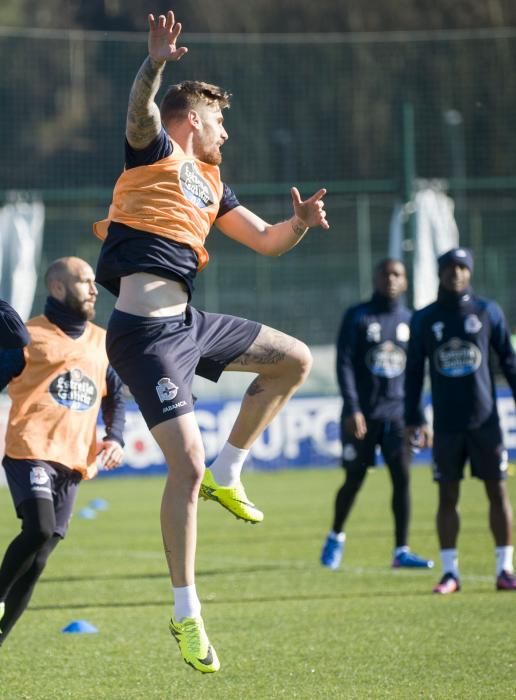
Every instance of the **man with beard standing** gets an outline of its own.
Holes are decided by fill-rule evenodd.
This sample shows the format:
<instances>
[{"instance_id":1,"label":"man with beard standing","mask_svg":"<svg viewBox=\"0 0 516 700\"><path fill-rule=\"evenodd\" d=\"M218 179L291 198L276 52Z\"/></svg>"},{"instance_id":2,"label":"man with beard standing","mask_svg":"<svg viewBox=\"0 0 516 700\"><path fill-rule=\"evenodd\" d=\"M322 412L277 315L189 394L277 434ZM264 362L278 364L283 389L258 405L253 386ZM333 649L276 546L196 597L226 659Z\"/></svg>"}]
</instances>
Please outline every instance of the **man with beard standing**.
<instances>
[{"instance_id":1,"label":"man with beard standing","mask_svg":"<svg viewBox=\"0 0 516 700\"><path fill-rule=\"evenodd\" d=\"M96 476L98 465L110 470L120 465L122 458L122 435L125 412L121 381L108 363L105 348L105 331L92 323L97 293L92 267L76 256L55 260L46 271L45 281L48 292L44 313L26 322L32 342L24 349L0 351L0 388L7 386L12 403L8 422L3 463L16 512L22 523L21 531L8 546L0 567L0 646L30 602L33 591L51 553L66 533L80 481ZM96 436L97 415L101 407L107 433L99 443Z\"/></svg>"}]
</instances>

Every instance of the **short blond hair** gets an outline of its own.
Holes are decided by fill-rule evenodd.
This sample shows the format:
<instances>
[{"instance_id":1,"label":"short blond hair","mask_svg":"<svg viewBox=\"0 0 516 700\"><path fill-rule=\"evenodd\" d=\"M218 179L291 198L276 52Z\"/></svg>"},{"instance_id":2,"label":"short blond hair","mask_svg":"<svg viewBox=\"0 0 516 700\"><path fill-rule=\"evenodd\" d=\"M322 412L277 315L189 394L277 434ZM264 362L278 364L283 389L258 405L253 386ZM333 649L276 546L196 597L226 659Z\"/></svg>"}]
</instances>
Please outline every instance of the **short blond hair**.
<instances>
[{"instance_id":1,"label":"short blond hair","mask_svg":"<svg viewBox=\"0 0 516 700\"><path fill-rule=\"evenodd\" d=\"M229 108L230 104L231 94L218 86L199 81L184 81L180 83L169 87L161 102L160 109L161 119L164 124L172 120L183 118L190 110L198 108L200 105L217 106L221 109Z\"/></svg>"}]
</instances>

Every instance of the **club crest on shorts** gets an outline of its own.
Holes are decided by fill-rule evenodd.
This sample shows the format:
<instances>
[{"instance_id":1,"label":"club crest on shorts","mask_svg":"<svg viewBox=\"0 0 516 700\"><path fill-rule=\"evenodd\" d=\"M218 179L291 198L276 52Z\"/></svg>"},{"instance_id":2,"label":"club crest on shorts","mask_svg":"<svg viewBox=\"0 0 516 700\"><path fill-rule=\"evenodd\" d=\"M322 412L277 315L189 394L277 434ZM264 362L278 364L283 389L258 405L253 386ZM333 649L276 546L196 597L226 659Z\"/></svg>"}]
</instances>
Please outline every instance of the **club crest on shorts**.
<instances>
[{"instance_id":1,"label":"club crest on shorts","mask_svg":"<svg viewBox=\"0 0 516 700\"><path fill-rule=\"evenodd\" d=\"M36 467L31 467L30 474L30 484L32 485L41 486L49 481L49 477L47 473L43 467Z\"/></svg>"},{"instance_id":2,"label":"club crest on shorts","mask_svg":"<svg viewBox=\"0 0 516 700\"><path fill-rule=\"evenodd\" d=\"M173 383L170 378L164 377L159 379L155 388L161 403L173 400L177 396L178 390L178 386Z\"/></svg>"},{"instance_id":3,"label":"club crest on shorts","mask_svg":"<svg viewBox=\"0 0 516 700\"><path fill-rule=\"evenodd\" d=\"M343 446L343 452L342 456L344 461L349 462L353 461L357 456L357 452L353 444L348 443Z\"/></svg>"}]
</instances>

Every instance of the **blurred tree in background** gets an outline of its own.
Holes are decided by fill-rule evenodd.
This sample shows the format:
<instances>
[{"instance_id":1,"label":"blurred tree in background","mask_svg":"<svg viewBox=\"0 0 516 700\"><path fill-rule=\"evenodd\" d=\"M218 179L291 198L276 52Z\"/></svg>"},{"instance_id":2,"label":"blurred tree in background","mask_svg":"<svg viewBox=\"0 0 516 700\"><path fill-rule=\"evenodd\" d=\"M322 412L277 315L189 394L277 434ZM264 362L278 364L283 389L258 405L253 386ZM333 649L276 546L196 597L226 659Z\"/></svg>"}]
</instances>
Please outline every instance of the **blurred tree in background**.
<instances>
[{"instance_id":1,"label":"blurred tree in background","mask_svg":"<svg viewBox=\"0 0 516 700\"><path fill-rule=\"evenodd\" d=\"M48 28L73 28L104 31L144 31L146 15L150 12L158 14L172 8L189 32L257 32L262 33L281 32L369 32L399 30L425 30L499 27L516 24L516 4L511 0L395 0L376 0L372 3L355 0L340 2L333 0L282 0L255 0L249 3L238 0L199 0L192 2L186 0L166 1L130 0L87 0L3 0L0 10L0 25Z\"/></svg>"},{"instance_id":2,"label":"blurred tree in background","mask_svg":"<svg viewBox=\"0 0 516 700\"><path fill-rule=\"evenodd\" d=\"M225 174L229 182L288 182L296 172L303 181L397 177L400 171L400 105L408 100L415 105L418 124L433 126L427 135L422 129L417 146L418 174L423 177L447 177L450 171L443 114L461 114L467 174L495 177L512 174L516 157L516 133L508 116L516 111L516 89L513 78L516 65L516 44L507 40L445 41L447 34L393 35L387 32L492 28L516 24L516 3L497 0L379 0L372 4L361 2L264 0L246 4L240 0L186 2L179 0L172 6L185 26L184 42L192 52L165 75L168 80L196 78L222 84L234 93L233 109L228 118L231 138L225 150L228 156ZM166 11L169 2L105 0L44 0L5 0L0 7L0 61L7 68L0 76L3 137L8 146L0 165L0 188L110 187L121 167L123 130L128 91L134 75L146 52L146 16L150 7L157 13ZM323 35L264 36L253 41L254 32L319 32ZM214 36L215 32L249 33L249 41ZM253 168L236 169L236 154Z\"/></svg>"}]
</instances>

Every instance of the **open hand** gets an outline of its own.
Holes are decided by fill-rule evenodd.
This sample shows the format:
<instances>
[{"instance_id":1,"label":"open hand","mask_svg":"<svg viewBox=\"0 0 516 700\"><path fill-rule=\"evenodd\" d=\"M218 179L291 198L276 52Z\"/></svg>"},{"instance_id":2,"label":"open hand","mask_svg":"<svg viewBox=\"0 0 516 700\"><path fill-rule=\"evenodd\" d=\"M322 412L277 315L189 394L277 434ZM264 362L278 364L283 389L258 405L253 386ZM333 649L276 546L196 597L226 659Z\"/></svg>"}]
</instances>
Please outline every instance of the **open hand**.
<instances>
[{"instance_id":1,"label":"open hand","mask_svg":"<svg viewBox=\"0 0 516 700\"><path fill-rule=\"evenodd\" d=\"M121 464L123 456L123 450L120 444L113 440L103 440L98 444L97 459L98 464L108 470L114 469Z\"/></svg>"},{"instance_id":2,"label":"open hand","mask_svg":"<svg viewBox=\"0 0 516 700\"><path fill-rule=\"evenodd\" d=\"M158 20L151 14L148 15L149 30L148 41L148 48L150 58L157 63L162 63L168 61L179 61L189 50L185 47L176 48L176 42L182 30L182 24L175 21L174 13L168 10L167 15L159 15Z\"/></svg>"},{"instance_id":3,"label":"open hand","mask_svg":"<svg viewBox=\"0 0 516 700\"><path fill-rule=\"evenodd\" d=\"M326 213L324 209L324 205L323 198L328 190L322 188L305 201L302 200L299 192L296 187L292 187L291 192L294 211L295 215L299 220L299 222L307 228L312 227L319 226L325 229L329 229L329 225L326 219Z\"/></svg>"}]
</instances>

